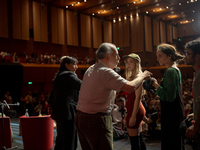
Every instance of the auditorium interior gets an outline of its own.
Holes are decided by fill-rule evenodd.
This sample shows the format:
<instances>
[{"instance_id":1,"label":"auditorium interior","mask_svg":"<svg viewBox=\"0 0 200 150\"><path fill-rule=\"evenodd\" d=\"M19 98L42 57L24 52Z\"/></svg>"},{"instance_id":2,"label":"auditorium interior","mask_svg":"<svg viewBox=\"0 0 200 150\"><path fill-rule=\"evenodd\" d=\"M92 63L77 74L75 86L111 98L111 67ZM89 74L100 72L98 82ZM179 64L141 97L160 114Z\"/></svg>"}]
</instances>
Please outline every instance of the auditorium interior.
<instances>
[{"instance_id":1,"label":"auditorium interior","mask_svg":"<svg viewBox=\"0 0 200 150\"><path fill-rule=\"evenodd\" d=\"M115 44L118 50L120 58L119 66L121 69L120 73L123 77L125 68L122 57L127 54L134 53L138 54L141 58L142 69L151 71L154 78L161 78L166 69L164 66L159 66L156 57L157 44L166 43L171 44L176 47L177 51L184 55L184 45L189 41L196 39L200 37L200 0L0 0L0 79L0 93L1 103L5 94L8 91L12 99L12 105L11 110L4 109L6 115L11 118L11 127L14 139L11 146L18 146L18 149L24 149L24 147L20 133L20 128L19 117L25 114L25 110L22 104L22 98L31 92L35 91L46 96L52 89L53 78L59 68L59 59L65 55L77 58L78 62L78 69L76 73L81 80L87 68L96 62L95 52L101 43L106 42ZM179 65L182 75L185 80L193 78L193 67L185 64L184 59ZM130 149L130 145L127 140L114 142L114 150L121 149ZM159 150L160 140L147 143L149 149ZM54 129L53 139L56 134ZM17 124L17 131L14 129Z\"/></svg>"}]
</instances>

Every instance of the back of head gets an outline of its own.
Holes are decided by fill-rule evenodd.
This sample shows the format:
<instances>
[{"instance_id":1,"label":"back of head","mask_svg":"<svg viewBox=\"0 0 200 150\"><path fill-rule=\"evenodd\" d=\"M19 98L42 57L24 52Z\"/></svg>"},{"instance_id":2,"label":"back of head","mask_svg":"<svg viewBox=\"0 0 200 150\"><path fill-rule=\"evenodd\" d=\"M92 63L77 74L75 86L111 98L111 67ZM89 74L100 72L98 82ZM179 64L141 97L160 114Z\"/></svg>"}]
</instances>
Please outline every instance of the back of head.
<instances>
[{"instance_id":1,"label":"back of head","mask_svg":"<svg viewBox=\"0 0 200 150\"><path fill-rule=\"evenodd\" d=\"M157 50L157 51L161 51L162 52L168 56L171 56L171 61L176 61L184 58L184 56L180 54L176 51L176 48L172 45L163 43L163 44L158 45Z\"/></svg>"},{"instance_id":2,"label":"back of head","mask_svg":"<svg viewBox=\"0 0 200 150\"><path fill-rule=\"evenodd\" d=\"M186 42L185 49L191 49L193 53L193 56L197 55L195 54L200 54L200 38L197 39L192 41L191 41L187 43Z\"/></svg>"},{"instance_id":3,"label":"back of head","mask_svg":"<svg viewBox=\"0 0 200 150\"><path fill-rule=\"evenodd\" d=\"M102 43L99 47L96 52L96 56L98 60L100 59L104 59L106 55L106 54L111 53L112 53L112 49L116 48L116 46L114 44L110 43Z\"/></svg>"}]
</instances>

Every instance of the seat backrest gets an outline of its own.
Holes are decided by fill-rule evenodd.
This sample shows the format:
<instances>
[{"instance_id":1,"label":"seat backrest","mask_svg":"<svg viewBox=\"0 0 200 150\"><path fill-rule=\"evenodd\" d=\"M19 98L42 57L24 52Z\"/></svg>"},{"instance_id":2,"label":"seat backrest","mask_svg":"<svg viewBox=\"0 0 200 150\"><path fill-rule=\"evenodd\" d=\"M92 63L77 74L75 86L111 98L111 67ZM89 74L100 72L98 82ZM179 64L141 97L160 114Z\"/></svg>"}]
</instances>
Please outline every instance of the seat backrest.
<instances>
[{"instance_id":1,"label":"seat backrest","mask_svg":"<svg viewBox=\"0 0 200 150\"><path fill-rule=\"evenodd\" d=\"M8 116L4 117L3 116L4 120L4 144L6 145L4 145L6 148L11 148L12 146L12 141L11 128L10 121L10 117L6 117ZM2 116L0 116L0 147L2 147L3 145L2 128Z\"/></svg>"},{"instance_id":2,"label":"seat backrest","mask_svg":"<svg viewBox=\"0 0 200 150\"><path fill-rule=\"evenodd\" d=\"M22 116L20 117L20 121L21 127L24 150L48 150L52 148L53 146L53 134L54 132L53 121L50 116L51 115L47 115L45 116L40 116L42 117L37 116L33 116L29 117Z\"/></svg>"}]
</instances>

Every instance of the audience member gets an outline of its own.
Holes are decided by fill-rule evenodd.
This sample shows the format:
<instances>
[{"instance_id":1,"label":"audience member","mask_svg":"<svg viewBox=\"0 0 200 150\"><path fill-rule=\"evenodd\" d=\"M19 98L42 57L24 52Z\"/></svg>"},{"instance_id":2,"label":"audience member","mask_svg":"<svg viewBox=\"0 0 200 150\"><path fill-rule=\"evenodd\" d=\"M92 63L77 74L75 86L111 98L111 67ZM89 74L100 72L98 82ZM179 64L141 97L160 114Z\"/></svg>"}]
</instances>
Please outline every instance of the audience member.
<instances>
[{"instance_id":1,"label":"audience member","mask_svg":"<svg viewBox=\"0 0 200 150\"><path fill-rule=\"evenodd\" d=\"M149 118L146 118L145 116L144 122L148 124L148 134L154 138L159 138L160 140L161 136L161 111L160 100L156 100L154 108L155 108L156 112L152 113Z\"/></svg>"},{"instance_id":2,"label":"audience member","mask_svg":"<svg viewBox=\"0 0 200 150\"><path fill-rule=\"evenodd\" d=\"M116 91L121 91L119 90L125 91L129 93L135 91L141 83L145 77L150 77L151 73L146 71L139 76L133 81L128 81L123 78L113 70L118 65L120 58L117 50L115 45L110 43L102 43L96 52L96 54L98 61L97 63L89 67L85 73L83 78L83 82L81 87L77 109L78 111L76 115L75 121L78 134L82 149L85 150L93 149L98 150L106 149L107 150L113 150L113 140L112 119L110 115L116 95ZM100 140L103 144L99 144Z\"/></svg>"},{"instance_id":3,"label":"audience member","mask_svg":"<svg viewBox=\"0 0 200 150\"><path fill-rule=\"evenodd\" d=\"M160 65L165 65L167 68L164 75L163 79L159 85L156 79L154 79L153 86L157 89L156 91L156 95L160 96L161 104L161 129L162 134L161 143L161 149L164 150L179 150L184 149L184 143L179 131L180 124L184 118L184 107L182 99L182 82L181 73L179 69L176 64L177 60L183 59L183 56L179 54L176 50L174 46L167 44L162 44L157 47L157 53L156 51L157 59Z\"/></svg>"}]
</instances>

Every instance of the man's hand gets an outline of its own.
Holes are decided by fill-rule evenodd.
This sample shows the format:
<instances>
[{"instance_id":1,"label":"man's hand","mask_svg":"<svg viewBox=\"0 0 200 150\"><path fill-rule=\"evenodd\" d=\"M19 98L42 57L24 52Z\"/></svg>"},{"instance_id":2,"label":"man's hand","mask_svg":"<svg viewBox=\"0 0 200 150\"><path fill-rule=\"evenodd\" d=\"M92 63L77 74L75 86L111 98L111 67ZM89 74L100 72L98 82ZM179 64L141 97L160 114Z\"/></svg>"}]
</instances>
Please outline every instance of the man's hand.
<instances>
[{"instance_id":1,"label":"man's hand","mask_svg":"<svg viewBox=\"0 0 200 150\"><path fill-rule=\"evenodd\" d=\"M150 78L152 74L152 73L146 70L142 73L140 74L144 77L144 81L145 80L151 79Z\"/></svg>"}]
</instances>

